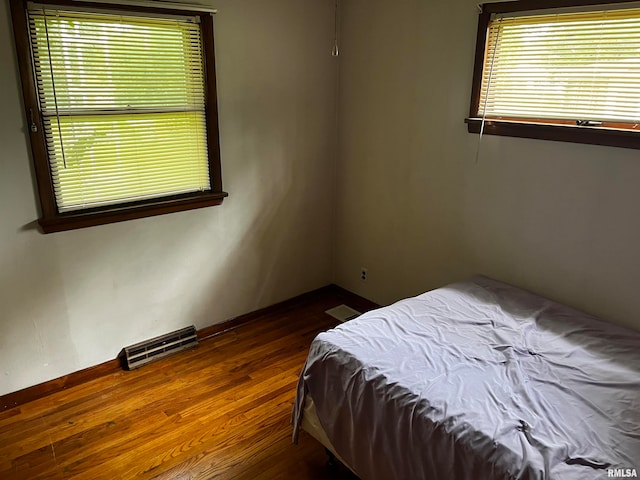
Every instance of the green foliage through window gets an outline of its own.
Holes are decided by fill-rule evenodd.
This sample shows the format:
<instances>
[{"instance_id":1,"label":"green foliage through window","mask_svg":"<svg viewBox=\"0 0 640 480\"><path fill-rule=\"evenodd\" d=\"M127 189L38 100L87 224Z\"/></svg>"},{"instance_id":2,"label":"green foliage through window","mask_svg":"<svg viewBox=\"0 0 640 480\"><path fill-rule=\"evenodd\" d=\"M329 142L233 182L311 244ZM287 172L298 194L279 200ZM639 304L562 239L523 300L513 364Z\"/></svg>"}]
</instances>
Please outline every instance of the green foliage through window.
<instances>
[{"instance_id":1,"label":"green foliage through window","mask_svg":"<svg viewBox=\"0 0 640 480\"><path fill-rule=\"evenodd\" d=\"M479 104L477 115L492 118L611 122L617 124L627 124L627 128L636 128L640 120L640 9L620 6L597 11L572 12L534 15L530 14L494 15L489 24Z\"/></svg>"},{"instance_id":2,"label":"green foliage through window","mask_svg":"<svg viewBox=\"0 0 640 480\"><path fill-rule=\"evenodd\" d=\"M36 6L29 10L33 62L53 184L58 210L62 212L210 189L209 169L206 133L204 73L200 28L195 18L154 18L51 9Z\"/></svg>"}]
</instances>

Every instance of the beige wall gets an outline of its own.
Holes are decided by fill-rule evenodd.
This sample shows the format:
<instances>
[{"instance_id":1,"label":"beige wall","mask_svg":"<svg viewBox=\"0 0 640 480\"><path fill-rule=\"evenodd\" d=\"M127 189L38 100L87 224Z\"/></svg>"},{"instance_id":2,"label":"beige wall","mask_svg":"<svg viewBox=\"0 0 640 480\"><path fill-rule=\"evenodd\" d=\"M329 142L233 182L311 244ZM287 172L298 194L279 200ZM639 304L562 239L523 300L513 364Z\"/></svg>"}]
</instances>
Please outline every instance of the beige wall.
<instances>
[{"instance_id":1,"label":"beige wall","mask_svg":"<svg viewBox=\"0 0 640 480\"><path fill-rule=\"evenodd\" d=\"M331 183L335 153L335 62L331 55L333 16L331 2L286 0L222 0L210 3L220 9L216 19L216 38L223 179L230 196L221 206L44 236L31 228L37 214L7 1L0 6L0 305L0 395L38 383L114 358L123 346L192 324L202 328L330 283L330 261Z\"/></svg>"},{"instance_id":2,"label":"beige wall","mask_svg":"<svg viewBox=\"0 0 640 480\"><path fill-rule=\"evenodd\" d=\"M391 3L378 0L348 0L344 2L340 72L338 196L334 249L336 281L344 287L384 304L479 272L532 290L640 330L640 154L633 150L485 136L476 165L477 135L468 134L463 120L468 111L477 19L475 0L399 0ZM367 283L359 281L359 270L368 267Z\"/></svg>"}]
</instances>

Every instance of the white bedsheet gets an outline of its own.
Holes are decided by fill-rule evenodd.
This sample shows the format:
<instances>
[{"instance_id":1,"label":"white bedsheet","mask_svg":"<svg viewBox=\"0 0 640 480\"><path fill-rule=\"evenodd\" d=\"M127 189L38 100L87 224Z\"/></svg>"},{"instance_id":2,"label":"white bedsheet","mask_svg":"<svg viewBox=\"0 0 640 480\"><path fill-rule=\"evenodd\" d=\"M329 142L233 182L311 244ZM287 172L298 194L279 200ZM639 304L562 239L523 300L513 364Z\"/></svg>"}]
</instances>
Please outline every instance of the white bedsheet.
<instances>
[{"instance_id":1,"label":"white bedsheet","mask_svg":"<svg viewBox=\"0 0 640 480\"><path fill-rule=\"evenodd\" d=\"M607 468L635 468L640 474L640 333L612 324L488 278L476 277L376 310L321 334L313 342L301 379L293 415L295 440L306 395L312 396L319 420L335 450L363 480L470 479L540 479L583 480L608 478Z\"/></svg>"}]
</instances>

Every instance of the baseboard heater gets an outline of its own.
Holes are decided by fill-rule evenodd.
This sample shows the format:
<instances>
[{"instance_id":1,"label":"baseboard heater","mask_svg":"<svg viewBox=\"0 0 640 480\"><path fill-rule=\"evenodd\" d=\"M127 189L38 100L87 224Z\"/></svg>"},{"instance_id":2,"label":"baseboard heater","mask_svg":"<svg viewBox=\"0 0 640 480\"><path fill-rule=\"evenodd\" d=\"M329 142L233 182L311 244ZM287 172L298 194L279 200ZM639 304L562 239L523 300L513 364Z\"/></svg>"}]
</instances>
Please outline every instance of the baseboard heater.
<instances>
[{"instance_id":1,"label":"baseboard heater","mask_svg":"<svg viewBox=\"0 0 640 480\"><path fill-rule=\"evenodd\" d=\"M149 363L179 352L197 347L199 344L195 327L191 326L123 348L123 367L127 370L132 370L143 366Z\"/></svg>"}]
</instances>

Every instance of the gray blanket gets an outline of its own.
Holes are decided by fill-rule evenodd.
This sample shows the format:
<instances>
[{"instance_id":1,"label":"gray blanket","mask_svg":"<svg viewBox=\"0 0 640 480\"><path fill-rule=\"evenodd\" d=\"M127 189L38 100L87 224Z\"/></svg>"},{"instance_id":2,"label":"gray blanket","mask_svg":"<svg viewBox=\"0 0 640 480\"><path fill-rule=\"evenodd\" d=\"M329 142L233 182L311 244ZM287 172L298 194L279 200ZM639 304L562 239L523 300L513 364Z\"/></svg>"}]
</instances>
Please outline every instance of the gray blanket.
<instances>
[{"instance_id":1,"label":"gray blanket","mask_svg":"<svg viewBox=\"0 0 640 480\"><path fill-rule=\"evenodd\" d=\"M360 477L367 480L458 479L548 479L571 480L604 479L610 476L609 469L635 469L640 475L640 334L485 277L478 277L441 288L369 313L316 337L301 375L293 414L294 436L296 440L306 394L312 397L321 423L336 451Z\"/></svg>"}]
</instances>

